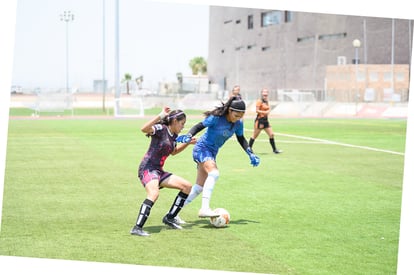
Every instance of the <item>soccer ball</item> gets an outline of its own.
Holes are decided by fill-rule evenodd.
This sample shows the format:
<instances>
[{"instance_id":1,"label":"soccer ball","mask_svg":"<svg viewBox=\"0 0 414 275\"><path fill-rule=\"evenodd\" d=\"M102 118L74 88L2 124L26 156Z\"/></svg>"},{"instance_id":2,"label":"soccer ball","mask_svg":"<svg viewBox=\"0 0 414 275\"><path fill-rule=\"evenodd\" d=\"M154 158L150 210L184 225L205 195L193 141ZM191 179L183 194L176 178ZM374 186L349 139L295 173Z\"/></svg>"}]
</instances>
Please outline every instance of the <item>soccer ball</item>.
<instances>
[{"instance_id":1,"label":"soccer ball","mask_svg":"<svg viewBox=\"0 0 414 275\"><path fill-rule=\"evenodd\" d=\"M210 224L214 226L215 227L220 228L225 227L229 224L230 220L230 214L226 209L222 208L218 208L213 211L221 216L215 217L211 217L210 220Z\"/></svg>"}]
</instances>

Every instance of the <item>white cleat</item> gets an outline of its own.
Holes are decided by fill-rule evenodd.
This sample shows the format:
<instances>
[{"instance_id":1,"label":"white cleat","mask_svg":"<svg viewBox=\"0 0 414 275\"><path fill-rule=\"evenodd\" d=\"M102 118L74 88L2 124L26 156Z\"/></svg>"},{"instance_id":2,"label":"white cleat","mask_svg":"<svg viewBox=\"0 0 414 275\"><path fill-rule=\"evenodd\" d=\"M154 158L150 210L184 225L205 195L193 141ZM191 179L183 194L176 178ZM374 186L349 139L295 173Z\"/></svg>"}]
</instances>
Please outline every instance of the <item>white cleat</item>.
<instances>
[{"instance_id":1,"label":"white cleat","mask_svg":"<svg viewBox=\"0 0 414 275\"><path fill-rule=\"evenodd\" d=\"M185 223L187 222L182 219L177 215L174 219L175 219L175 223L182 225L180 224L187 224Z\"/></svg>"},{"instance_id":2,"label":"white cleat","mask_svg":"<svg viewBox=\"0 0 414 275\"><path fill-rule=\"evenodd\" d=\"M198 214L199 218L205 218L216 217L220 216L220 215L209 208L207 209L200 209Z\"/></svg>"}]
</instances>

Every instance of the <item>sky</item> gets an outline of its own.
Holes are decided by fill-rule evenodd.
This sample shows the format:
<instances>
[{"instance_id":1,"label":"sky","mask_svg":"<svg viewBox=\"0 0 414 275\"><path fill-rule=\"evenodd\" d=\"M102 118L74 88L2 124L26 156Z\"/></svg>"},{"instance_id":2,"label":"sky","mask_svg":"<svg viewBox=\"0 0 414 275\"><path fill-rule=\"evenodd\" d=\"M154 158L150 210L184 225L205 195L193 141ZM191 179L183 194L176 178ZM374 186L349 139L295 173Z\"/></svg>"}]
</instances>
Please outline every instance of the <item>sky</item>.
<instances>
[{"instance_id":1,"label":"sky","mask_svg":"<svg viewBox=\"0 0 414 275\"><path fill-rule=\"evenodd\" d=\"M91 74L92 78L101 77L101 27L99 18L102 13L101 0L8 0L0 2L0 196L0 207L2 204L10 93L10 85L16 81L22 82L16 84L42 86L50 81L49 85L64 86L65 78L64 23L59 21L59 15L65 10L73 10L76 19L69 28L70 37L79 35L70 45L72 55L79 51L79 57L74 57L70 64L79 71L78 76L70 75L74 82L83 83L82 76ZM144 2L150 7L159 6L164 7L155 11L160 22L164 22L164 27L154 28L159 23L150 21L139 21L150 13L148 9L138 8L145 3L139 0L119 0L121 20L120 73L143 74L145 78L156 75L167 78L181 70L184 74L187 60L171 69L172 73L167 72L166 65L167 45L178 50L173 51L174 60L181 60L181 54L189 52L190 57L207 54L207 42L194 45L200 41L209 39L197 37L203 32L200 21L209 17L203 15L204 6L213 5L221 5L247 7L314 12L410 19L414 19L414 14L409 6L410 1L402 0L379 2L352 0L342 1L310 0L237 0L162 0L165 4ZM194 270L173 268L169 269L158 267L51 260L20 257L8 257L0 255L0 271L13 270L13 274L73 274L77 272L81 274L109 274L167 272L171 274L194 274ZM414 104L412 99L409 103L408 113L401 220L397 271L398 275L413 274L414 264L412 257L414 253L414 167ZM107 0L108 24L107 52L108 52L107 68L108 79L112 75L113 33L109 26L113 20L113 0ZM202 5L195 8L200 13L193 17L191 13L175 10L176 6L196 5ZM181 49L178 46L185 37L190 37L192 45ZM180 32L175 26L177 20L185 28L193 30ZM200 271L196 274L226 274L227 272ZM163 16L173 16L173 20L168 20ZM240 274L228 271L229 275ZM180 21L191 17L193 20ZM150 61L142 62L149 56ZM131 63L125 60L134 59ZM178 33L185 34L179 37ZM156 63L162 61L161 65Z\"/></svg>"},{"instance_id":2,"label":"sky","mask_svg":"<svg viewBox=\"0 0 414 275\"><path fill-rule=\"evenodd\" d=\"M93 90L93 80L102 79L104 74L109 87L114 86L115 70L115 0L17 0L15 41L12 84L21 86L24 90L38 87L45 89L61 89L66 87L66 73L70 88L82 90ZM208 5L171 3L139 0L119 0L119 69L120 81L127 72L134 79L143 74L145 88L156 89L159 81L176 81L176 73L191 74L189 62L193 57L201 56L207 59L208 51L208 39L209 9ZM71 11L75 19L69 22L61 21L61 16L64 11ZM103 3L105 3L105 12L103 12ZM105 46L105 56L102 54ZM105 74L102 70L105 65ZM66 51L68 45L68 55Z\"/></svg>"}]
</instances>

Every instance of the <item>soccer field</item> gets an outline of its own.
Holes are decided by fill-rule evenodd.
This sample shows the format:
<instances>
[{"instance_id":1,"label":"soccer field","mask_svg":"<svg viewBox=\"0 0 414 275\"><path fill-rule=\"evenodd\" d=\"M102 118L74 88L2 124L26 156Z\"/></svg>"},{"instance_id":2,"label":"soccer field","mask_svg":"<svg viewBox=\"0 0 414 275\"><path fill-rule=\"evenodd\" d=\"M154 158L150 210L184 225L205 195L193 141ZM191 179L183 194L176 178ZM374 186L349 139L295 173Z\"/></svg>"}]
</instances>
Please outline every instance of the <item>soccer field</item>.
<instances>
[{"instance_id":1,"label":"soccer field","mask_svg":"<svg viewBox=\"0 0 414 275\"><path fill-rule=\"evenodd\" d=\"M9 123L0 243L0 255L189 268L276 274L396 274L405 143L406 120L308 119L271 119L276 142L283 154L273 155L266 135L263 131L254 146L254 151L261 159L261 165L251 168L249 159L235 139L228 141L217 156L220 176L213 193L211 204L213 208L224 207L231 213L231 222L227 228L219 229L211 227L207 219L198 219L197 214L201 204L200 197L183 209L179 216L188 222L181 231L168 229L161 221L178 191L162 189L144 229L152 235L148 238L131 236L129 232L134 223L141 203L145 197L145 191L137 179L137 167L150 142L139 130L147 119L11 119ZM168 158L165 169L194 182L197 171L189 148L182 153ZM253 120L245 117L245 135L248 140L252 132ZM189 118L186 125L187 129L201 119Z\"/></svg>"}]
</instances>

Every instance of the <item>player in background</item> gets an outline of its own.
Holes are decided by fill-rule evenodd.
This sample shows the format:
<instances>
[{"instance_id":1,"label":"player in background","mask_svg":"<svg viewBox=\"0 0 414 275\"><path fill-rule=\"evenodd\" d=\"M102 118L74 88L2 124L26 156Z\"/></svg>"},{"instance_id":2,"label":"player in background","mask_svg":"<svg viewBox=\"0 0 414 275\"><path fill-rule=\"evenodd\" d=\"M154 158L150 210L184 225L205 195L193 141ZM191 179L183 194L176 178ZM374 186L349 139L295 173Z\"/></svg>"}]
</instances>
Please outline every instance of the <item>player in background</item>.
<instances>
[{"instance_id":1,"label":"player in background","mask_svg":"<svg viewBox=\"0 0 414 275\"><path fill-rule=\"evenodd\" d=\"M176 223L175 218L181 209L191 189L191 183L184 179L169 172L163 170L164 163L169 155L174 155L181 152L190 144L195 144L195 139L191 139L186 143L177 145L175 140L183 128L186 122L186 116L184 112L180 110L170 111L169 107L164 107L161 113L147 122L142 126L141 131L151 138L151 142L147 151L142 159L138 169L138 176L146 191L146 199L142 202L135 225L130 232L132 235L145 236L151 235L142 229L150 213L151 209L158 198L160 188L169 188L178 189L179 191L169 211L162 219L163 223L174 229L183 229L180 225Z\"/></svg>"},{"instance_id":2,"label":"player in background","mask_svg":"<svg viewBox=\"0 0 414 275\"><path fill-rule=\"evenodd\" d=\"M235 134L238 141L242 148L248 155L253 166L259 166L260 160L251 150L248 146L248 143L244 136L243 118L246 108L244 101L236 99L236 97L232 97L225 103L211 111L204 112L205 119L192 127L186 135L179 136L177 139L178 142L190 142L195 135L206 128L206 130L203 134L197 141L193 149L193 158L197 165L197 173L196 184L193 185L190 194L186 200L185 205L189 203L202 192L202 204L198 214L199 218L219 216L210 209L210 201L215 184L219 177L219 170L216 163L216 157L220 149L229 138Z\"/></svg>"},{"instance_id":3,"label":"player in background","mask_svg":"<svg viewBox=\"0 0 414 275\"><path fill-rule=\"evenodd\" d=\"M270 112L270 108L268 98L269 93L267 89L263 88L261 92L261 98L256 101L256 111L257 115L254 122L254 131L252 136L249 141L249 147L253 149L253 145L256 139L259 135L262 130L266 132L269 138L269 141L273 151L273 153L278 154L282 152L282 150L278 150L275 145L274 134L271 126L268 119L268 116Z\"/></svg>"},{"instance_id":4,"label":"player in background","mask_svg":"<svg viewBox=\"0 0 414 275\"><path fill-rule=\"evenodd\" d=\"M234 97L236 97L236 99L241 100L242 100L242 97L240 93L240 87L239 85L235 85L232 90L230 95L229 98Z\"/></svg>"}]
</instances>

